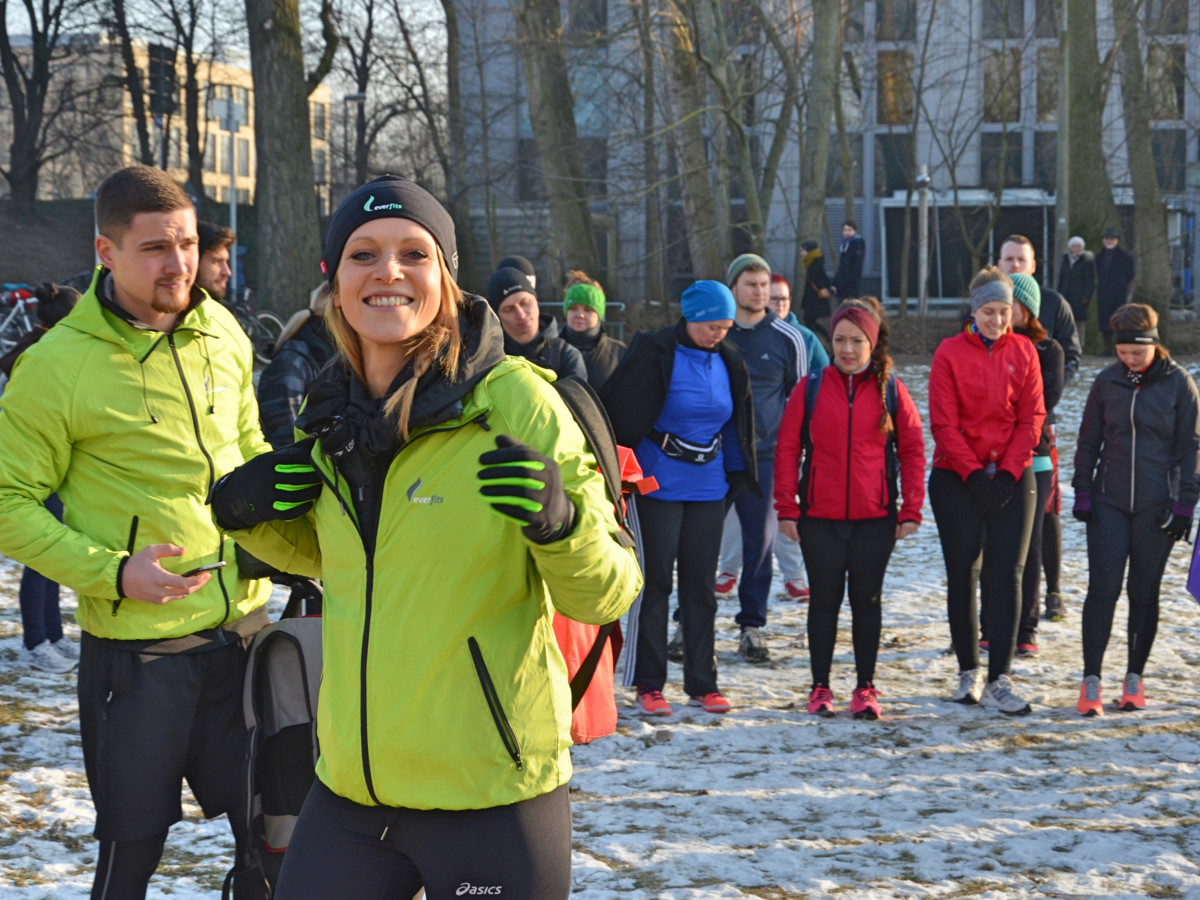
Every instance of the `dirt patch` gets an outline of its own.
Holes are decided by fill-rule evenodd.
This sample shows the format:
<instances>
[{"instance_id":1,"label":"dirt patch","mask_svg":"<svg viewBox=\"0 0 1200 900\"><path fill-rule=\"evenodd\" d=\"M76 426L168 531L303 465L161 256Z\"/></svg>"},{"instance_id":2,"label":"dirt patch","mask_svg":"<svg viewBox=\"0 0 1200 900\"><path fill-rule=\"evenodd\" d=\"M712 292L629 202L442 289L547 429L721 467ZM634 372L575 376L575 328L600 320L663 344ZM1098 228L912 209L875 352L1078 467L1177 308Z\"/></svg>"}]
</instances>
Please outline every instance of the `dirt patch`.
<instances>
[{"instance_id":1,"label":"dirt patch","mask_svg":"<svg viewBox=\"0 0 1200 900\"><path fill-rule=\"evenodd\" d=\"M47 202L39 204L39 212L33 217L17 216L9 202L0 202L0 233L5 237L0 242L0 281L38 283L45 281L61 281L91 268L94 260L94 239L92 201L86 199Z\"/></svg>"}]
</instances>

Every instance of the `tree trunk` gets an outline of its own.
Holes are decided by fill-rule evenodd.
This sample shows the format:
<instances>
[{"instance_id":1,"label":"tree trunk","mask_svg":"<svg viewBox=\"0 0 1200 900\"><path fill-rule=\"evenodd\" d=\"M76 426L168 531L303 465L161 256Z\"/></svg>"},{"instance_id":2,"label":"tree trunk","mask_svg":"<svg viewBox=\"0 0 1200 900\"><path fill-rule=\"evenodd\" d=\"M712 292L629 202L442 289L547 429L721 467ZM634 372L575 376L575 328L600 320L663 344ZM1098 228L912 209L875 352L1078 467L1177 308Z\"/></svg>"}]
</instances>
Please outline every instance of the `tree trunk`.
<instances>
[{"instance_id":1,"label":"tree trunk","mask_svg":"<svg viewBox=\"0 0 1200 900\"><path fill-rule=\"evenodd\" d=\"M1136 6L1128 0L1113 0L1114 16L1121 36L1122 102L1129 166L1134 196L1134 213L1136 244L1131 250L1136 259L1137 271L1134 299L1154 307L1159 316L1159 331L1164 342L1168 340L1171 285L1171 275L1165 215L1152 149L1148 97L1145 87L1142 55L1136 22Z\"/></svg>"},{"instance_id":2,"label":"tree trunk","mask_svg":"<svg viewBox=\"0 0 1200 900\"><path fill-rule=\"evenodd\" d=\"M315 193L308 100L309 86L305 76L298 0L245 0L255 94L260 101L254 110L257 165L256 207L258 228L258 302L261 307L287 313L303 306L319 275L321 252L317 199Z\"/></svg>"},{"instance_id":3,"label":"tree trunk","mask_svg":"<svg viewBox=\"0 0 1200 900\"><path fill-rule=\"evenodd\" d=\"M598 271L600 267L594 236L592 219L579 150L573 100L562 42L562 18L557 0L513 0L525 77L532 130L537 143L554 228L560 269L581 268L586 271Z\"/></svg>"},{"instance_id":4,"label":"tree trunk","mask_svg":"<svg viewBox=\"0 0 1200 900\"><path fill-rule=\"evenodd\" d=\"M1098 247L1104 227L1117 224L1117 216L1101 137L1104 133L1103 116L1106 77L1099 58L1095 0L1064 0L1068 5L1068 24L1059 41L1066 46L1066 53L1060 52L1060 63L1070 60L1064 79L1068 87L1067 95L1069 144L1067 155L1071 176L1067 201L1068 230L1083 237L1090 246Z\"/></svg>"},{"instance_id":5,"label":"tree trunk","mask_svg":"<svg viewBox=\"0 0 1200 900\"><path fill-rule=\"evenodd\" d=\"M834 112L834 94L837 88L841 39L841 4L836 0L813 0L812 39L812 69L809 85L807 118L805 128L805 151L801 164L795 272L803 271L801 243L808 239L816 239L822 232L825 214L826 175L829 138Z\"/></svg>"},{"instance_id":6,"label":"tree trunk","mask_svg":"<svg viewBox=\"0 0 1200 900\"><path fill-rule=\"evenodd\" d=\"M136 65L125 0L112 0L113 23L117 32L123 66L125 88L130 97L132 112L138 139L138 151L139 161L145 165L154 166L157 162L156 154L150 143L145 93L141 75Z\"/></svg>"},{"instance_id":7,"label":"tree trunk","mask_svg":"<svg viewBox=\"0 0 1200 900\"><path fill-rule=\"evenodd\" d=\"M446 22L447 52L447 116L449 164L446 173L446 189L450 210L455 222L460 263L459 271L473 277L476 256L471 225L469 199L467 189L465 124L459 74L461 42L458 25L457 10L453 0L441 0Z\"/></svg>"},{"instance_id":8,"label":"tree trunk","mask_svg":"<svg viewBox=\"0 0 1200 900\"><path fill-rule=\"evenodd\" d=\"M655 137L657 126L656 106L657 100L656 60L651 24L653 12L650 0L642 0L631 5L631 13L635 16L643 73L642 115L644 180L647 186L644 211L645 260L644 297L629 298L631 303L644 302L665 307L666 293L665 262L662 247L658 143Z\"/></svg>"},{"instance_id":9,"label":"tree trunk","mask_svg":"<svg viewBox=\"0 0 1200 900\"><path fill-rule=\"evenodd\" d=\"M723 279L724 272L720 250L713 186L709 179L709 163L705 149L704 110L707 104L707 92L686 22L679 15L671 25L671 61L676 84L677 100L678 140L682 201L687 240L694 277L701 279Z\"/></svg>"}]
</instances>

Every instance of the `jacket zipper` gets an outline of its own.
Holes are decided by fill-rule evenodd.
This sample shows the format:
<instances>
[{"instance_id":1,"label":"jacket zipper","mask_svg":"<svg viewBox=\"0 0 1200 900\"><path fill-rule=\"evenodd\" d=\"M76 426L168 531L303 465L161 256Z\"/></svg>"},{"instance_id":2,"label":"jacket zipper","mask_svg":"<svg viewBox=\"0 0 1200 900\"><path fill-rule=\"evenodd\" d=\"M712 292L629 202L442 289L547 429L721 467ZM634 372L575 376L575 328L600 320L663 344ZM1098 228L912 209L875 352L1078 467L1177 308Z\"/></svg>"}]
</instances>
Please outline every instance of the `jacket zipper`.
<instances>
[{"instance_id":1,"label":"jacket zipper","mask_svg":"<svg viewBox=\"0 0 1200 900\"><path fill-rule=\"evenodd\" d=\"M360 658L360 742L362 766L365 786L375 805L384 805L375 792L370 762L367 705L367 670L373 607L374 569L374 546L368 546L362 525L357 520L356 514L351 513L350 519L359 535L364 550L366 579L364 602L364 619ZM470 424L476 424L490 432L484 412L465 423L424 431L412 438L397 450L396 457L420 438L432 434L457 430ZM325 484L331 488L341 501L341 496L334 483L317 465L317 471ZM331 460L330 464L336 474L336 469ZM346 504L342 501L343 510Z\"/></svg>"},{"instance_id":2,"label":"jacket zipper","mask_svg":"<svg viewBox=\"0 0 1200 900\"><path fill-rule=\"evenodd\" d=\"M1137 398L1140 391L1140 385L1136 385L1134 389L1130 410L1131 440L1130 490L1130 513L1134 512L1135 506L1136 474L1136 443L1137 437L1136 424L1134 416Z\"/></svg>"},{"instance_id":3,"label":"jacket zipper","mask_svg":"<svg viewBox=\"0 0 1200 900\"><path fill-rule=\"evenodd\" d=\"M496 728L507 752L519 771L525 770L518 742L505 713L476 639L472 636L468 638L468 645L481 687Z\"/></svg>"},{"instance_id":4,"label":"jacket zipper","mask_svg":"<svg viewBox=\"0 0 1200 900\"><path fill-rule=\"evenodd\" d=\"M167 334L167 339L188 404L197 445L207 463L209 475L206 494L211 492L215 479L215 464L202 439L198 416L192 393L186 379L173 334ZM223 578L223 570L218 569L216 574L218 583L222 593L225 608L223 618L219 624L223 624L229 619L231 608L231 600ZM218 536L218 555L223 558L224 540L223 536Z\"/></svg>"},{"instance_id":5,"label":"jacket zipper","mask_svg":"<svg viewBox=\"0 0 1200 900\"><path fill-rule=\"evenodd\" d=\"M845 519L850 520L850 495L852 444L852 434L853 406L856 392L853 374L847 377L848 383L848 416L847 439L847 465Z\"/></svg>"}]
</instances>

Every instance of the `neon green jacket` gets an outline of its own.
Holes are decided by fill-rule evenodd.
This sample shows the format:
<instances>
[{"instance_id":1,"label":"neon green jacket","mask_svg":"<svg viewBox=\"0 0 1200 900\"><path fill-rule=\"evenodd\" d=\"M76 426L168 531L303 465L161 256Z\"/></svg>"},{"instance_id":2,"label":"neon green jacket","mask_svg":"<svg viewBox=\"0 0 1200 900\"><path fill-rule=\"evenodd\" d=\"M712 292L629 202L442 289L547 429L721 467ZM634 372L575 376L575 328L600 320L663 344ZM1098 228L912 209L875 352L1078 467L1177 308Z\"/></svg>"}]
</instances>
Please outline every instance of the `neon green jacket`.
<instances>
[{"instance_id":1,"label":"neon green jacket","mask_svg":"<svg viewBox=\"0 0 1200 900\"><path fill-rule=\"evenodd\" d=\"M465 809L505 805L546 793L570 780L571 706L567 672L552 629L552 611L591 624L615 620L632 604L642 583L635 555L616 541L617 524L593 458L572 415L549 383L554 375L518 359L506 358L500 357L459 402L454 417L414 431L386 470L374 553L368 551L347 484L317 443L313 456L326 484L310 515L290 522L270 522L236 536L251 553L285 570L324 578L323 677L317 721L321 752L317 776L336 793L364 805ZM543 547L526 541L519 525L494 513L478 493L479 456L504 432L560 463L566 489L577 509L576 527L567 539ZM482 328L499 333L499 323L486 311Z\"/></svg>"},{"instance_id":2,"label":"neon green jacket","mask_svg":"<svg viewBox=\"0 0 1200 900\"><path fill-rule=\"evenodd\" d=\"M98 637L128 640L170 639L235 621L267 601L269 582L239 579L233 541L221 533L204 501L214 479L270 448L261 435L251 379L253 351L231 313L197 290L196 302L171 334L137 328L102 306L95 293L105 274L101 269L73 311L18 359L0 411L0 551L79 593L77 619L83 630ZM228 561L199 592L162 605L118 598L118 570L129 551L165 541L187 548L184 556L161 559L162 567L176 573L221 559ZM56 490L65 505L64 528L41 504Z\"/></svg>"}]
</instances>

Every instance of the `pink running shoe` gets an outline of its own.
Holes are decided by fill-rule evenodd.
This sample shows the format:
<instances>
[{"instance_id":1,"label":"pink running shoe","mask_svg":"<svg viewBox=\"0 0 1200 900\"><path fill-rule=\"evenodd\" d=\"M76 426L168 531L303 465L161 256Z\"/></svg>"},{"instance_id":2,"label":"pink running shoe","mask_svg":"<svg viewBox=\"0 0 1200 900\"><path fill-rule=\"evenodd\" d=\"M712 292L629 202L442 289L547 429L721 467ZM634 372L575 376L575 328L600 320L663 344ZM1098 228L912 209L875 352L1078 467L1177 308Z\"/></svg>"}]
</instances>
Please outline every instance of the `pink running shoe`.
<instances>
[{"instance_id":1,"label":"pink running shoe","mask_svg":"<svg viewBox=\"0 0 1200 900\"><path fill-rule=\"evenodd\" d=\"M1122 686L1122 695L1117 707L1123 711L1132 711L1145 708L1146 704L1143 681L1141 676L1134 673L1127 673Z\"/></svg>"},{"instance_id":2,"label":"pink running shoe","mask_svg":"<svg viewBox=\"0 0 1200 900\"><path fill-rule=\"evenodd\" d=\"M810 595L810 591L804 579L800 578L786 581L784 585L786 594L789 599L799 603L804 603L808 602Z\"/></svg>"},{"instance_id":3,"label":"pink running shoe","mask_svg":"<svg viewBox=\"0 0 1200 900\"><path fill-rule=\"evenodd\" d=\"M818 715L822 717L834 717L836 713L833 703L833 695L828 687L816 687L811 692L807 706L808 713Z\"/></svg>"},{"instance_id":4,"label":"pink running shoe","mask_svg":"<svg viewBox=\"0 0 1200 900\"><path fill-rule=\"evenodd\" d=\"M703 708L706 712L720 714L729 712L733 706L723 695L718 692L714 692L701 696L691 697L689 701L690 706Z\"/></svg>"},{"instance_id":5,"label":"pink running shoe","mask_svg":"<svg viewBox=\"0 0 1200 900\"><path fill-rule=\"evenodd\" d=\"M877 698L880 693L871 683L866 686L856 689L853 693L849 707L854 719L877 720L881 714L881 708L878 702Z\"/></svg>"},{"instance_id":6,"label":"pink running shoe","mask_svg":"<svg viewBox=\"0 0 1200 900\"><path fill-rule=\"evenodd\" d=\"M717 598L726 599L732 597L736 592L738 580L738 574L726 572L722 572L718 574L715 584L715 594Z\"/></svg>"},{"instance_id":7,"label":"pink running shoe","mask_svg":"<svg viewBox=\"0 0 1200 900\"><path fill-rule=\"evenodd\" d=\"M649 716L668 716L672 714L671 706L664 698L661 691L654 690L638 691L635 707L635 712Z\"/></svg>"}]
</instances>

